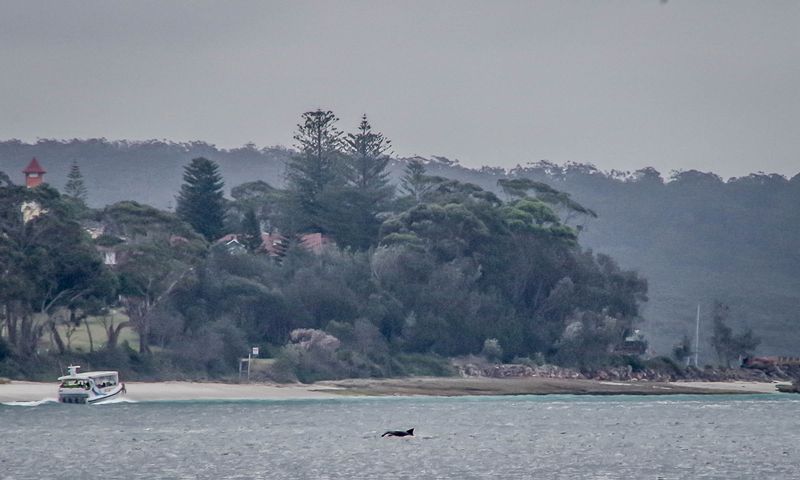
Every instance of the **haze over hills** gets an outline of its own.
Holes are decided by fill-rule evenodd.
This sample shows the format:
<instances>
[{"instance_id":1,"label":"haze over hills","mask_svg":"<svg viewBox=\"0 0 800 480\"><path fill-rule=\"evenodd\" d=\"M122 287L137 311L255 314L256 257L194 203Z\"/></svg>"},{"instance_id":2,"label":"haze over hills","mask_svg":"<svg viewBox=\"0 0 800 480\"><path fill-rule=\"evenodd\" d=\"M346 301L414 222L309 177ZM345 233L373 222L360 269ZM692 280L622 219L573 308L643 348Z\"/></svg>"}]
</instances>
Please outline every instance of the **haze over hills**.
<instances>
[{"instance_id":1,"label":"haze over hills","mask_svg":"<svg viewBox=\"0 0 800 480\"><path fill-rule=\"evenodd\" d=\"M428 173L474 183L497 192L497 179L509 177L527 177L549 183L599 213L581 234L582 245L611 255L625 268L638 269L649 282L649 303L644 307L642 328L656 353L666 354L683 335L693 333L696 305L701 304L704 338L711 334L710 310L715 299L731 305L731 322L737 329L749 325L761 339L760 354L797 354L800 335L796 327L800 321L800 214L800 174L790 179L761 173L725 181L713 174L693 171L675 173L667 182L652 168L630 173L602 172L589 165L531 164L508 171L498 168L469 169L443 158L432 158L427 163ZM258 148L252 145L226 151L202 142L181 143L92 140L42 140L33 145L13 140L0 143L0 169L21 184L21 171L32 157L37 157L47 172L45 181L61 189L73 159L79 164L89 191L89 204L94 207L129 199L163 208L172 208L181 183L183 168L193 157L204 156L218 163L228 189L256 178L277 186L283 184L284 163L292 151L282 147ZM701 361L712 361L707 341L701 344ZM398 158L390 166L396 178L406 161Z\"/></svg>"}]
</instances>

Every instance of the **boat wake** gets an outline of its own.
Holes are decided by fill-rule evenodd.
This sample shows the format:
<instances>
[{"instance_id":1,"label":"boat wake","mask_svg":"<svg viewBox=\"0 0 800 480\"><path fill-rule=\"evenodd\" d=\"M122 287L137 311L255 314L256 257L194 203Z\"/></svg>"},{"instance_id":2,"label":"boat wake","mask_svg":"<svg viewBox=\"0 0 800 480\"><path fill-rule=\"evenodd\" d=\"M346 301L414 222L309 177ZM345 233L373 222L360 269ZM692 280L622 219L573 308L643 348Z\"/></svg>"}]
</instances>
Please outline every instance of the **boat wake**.
<instances>
[{"instance_id":1,"label":"boat wake","mask_svg":"<svg viewBox=\"0 0 800 480\"><path fill-rule=\"evenodd\" d=\"M58 403L57 398L45 398L45 399L34 401L18 401L4 402L0 402L0 405L10 406L14 406L33 407L53 403Z\"/></svg>"},{"instance_id":2,"label":"boat wake","mask_svg":"<svg viewBox=\"0 0 800 480\"><path fill-rule=\"evenodd\" d=\"M33 407L50 404L59 404L58 399L56 398L47 398L35 401L20 401L0 402L0 405L18 407ZM108 400L95 402L95 403L89 405L104 405L115 404L138 403L134 400L123 398L113 398Z\"/></svg>"},{"instance_id":3,"label":"boat wake","mask_svg":"<svg viewBox=\"0 0 800 480\"><path fill-rule=\"evenodd\" d=\"M123 397L121 398L113 398L108 400L95 402L91 405L104 405L115 404L134 403L138 403L137 401L129 399Z\"/></svg>"}]
</instances>

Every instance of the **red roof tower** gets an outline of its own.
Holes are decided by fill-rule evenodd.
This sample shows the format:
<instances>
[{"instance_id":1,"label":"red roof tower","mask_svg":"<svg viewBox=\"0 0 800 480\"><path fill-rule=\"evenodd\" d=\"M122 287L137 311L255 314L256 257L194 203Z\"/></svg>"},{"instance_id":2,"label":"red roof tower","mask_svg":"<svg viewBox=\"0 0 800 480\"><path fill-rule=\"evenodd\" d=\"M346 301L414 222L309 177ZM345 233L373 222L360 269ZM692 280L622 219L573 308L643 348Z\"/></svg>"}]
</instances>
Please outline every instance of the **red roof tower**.
<instances>
[{"instance_id":1,"label":"red roof tower","mask_svg":"<svg viewBox=\"0 0 800 480\"><path fill-rule=\"evenodd\" d=\"M32 158L31 162L28 165L23 171L26 181L26 185L29 189L37 186L43 183L43 176L46 172L40 165L36 159L37 158Z\"/></svg>"}]
</instances>

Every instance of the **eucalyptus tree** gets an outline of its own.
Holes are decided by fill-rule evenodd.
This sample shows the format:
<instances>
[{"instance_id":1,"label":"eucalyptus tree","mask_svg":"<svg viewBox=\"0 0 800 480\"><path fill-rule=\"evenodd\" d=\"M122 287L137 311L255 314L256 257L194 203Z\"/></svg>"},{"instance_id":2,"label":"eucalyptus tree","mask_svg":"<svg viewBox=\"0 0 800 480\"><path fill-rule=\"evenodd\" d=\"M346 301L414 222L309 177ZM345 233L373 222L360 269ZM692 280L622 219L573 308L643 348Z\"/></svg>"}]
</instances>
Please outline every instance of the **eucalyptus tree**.
<instances>
[{"instance_id":1,"label":"eucalyptus tree","mask_svg":"<svg viewBox=\"0 0 800 480\"><path fill-rule=\"evenodd\" d=\"M9 341L20 355L29 356L35 353L41 335L45 332L51 333L56 347L63 352L65 347L57 328L56 314L65 309L76 309L91 296L108 296L110 287L109 274L96 251L61 195L54 189L46 185L33 189L10 185L0 187L0 301L5 315L6 331Z\"/></svg>"},{"instance_id":2,"label":"eucalyptus tree","mask_svg":"<svg viewBox=\"0 0 800 480\"><path fill-rule=\"evenodd\" d=\"M227 206L227 218L232 228L240 227L249 210L253 210L257 221L269 231L276 226L282 227L284 222L284 214L286 199L286 192L278 189L261 180L256 180L237 185L231 189L231 200Z\"/></svg>"},{"instance_id":3,"label":"eucalyptus tree","mask_svg":"<svg viewBox=\"0 0 800 480\"><path fill-rule=\"evenodd\" d=\"M529 198L528 193L532 191L535 199L540 202L547 204L558 211L562 223L566 225L571 220L577 216L588 218L597 218L597 213L593 210L582 205L571 198L570 194L556 189L545 183L525 178L514 178L512 179L500 179L497 183L510 200L515 199L522 199ZM581 230L582 226L579 225L576 229Z\"/></svg>"},{"instance_id":4,"label":"eucalyptus tree","mask_svg":"<svg viewBox=\"0 0 800 480\"><path fill-rule=\"evenodd\" d=\"M157 320L156 311L164 305L181 284L192 279L207 250L207 245L202 236L175 214L133 202L122 202L105 208L97 217L107 226L107 235L125 239L115 247L118 260L116 271L119 281L120 302L129 319L127 323L118 324L108 331L116 339L120 329L130 326L139 334L139 349L141 353L150 353L150 340L153 322Z\"/></svg>"}]
</instances>

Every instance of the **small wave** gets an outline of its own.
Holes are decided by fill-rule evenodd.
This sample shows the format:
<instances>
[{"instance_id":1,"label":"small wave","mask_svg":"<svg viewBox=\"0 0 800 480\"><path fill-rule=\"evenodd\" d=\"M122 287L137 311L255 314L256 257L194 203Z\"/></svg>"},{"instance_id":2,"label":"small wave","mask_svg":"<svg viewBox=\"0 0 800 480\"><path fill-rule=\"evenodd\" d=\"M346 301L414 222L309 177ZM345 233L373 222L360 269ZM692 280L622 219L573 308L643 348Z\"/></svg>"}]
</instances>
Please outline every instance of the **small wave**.
<instances>
[{"instance_id":1,"label":"small wave","mask_svg":"<svg viewBox=\"0 0 800 480\"><path fill-rule=\"evenodd\" d=\"M30 407L39 406L45 404L54 403L58 403L57 398L48 398L35 401L20 401L4 402L0 402L0 404L8 406L19 406Z\"/></svg>"}]
</instances>

